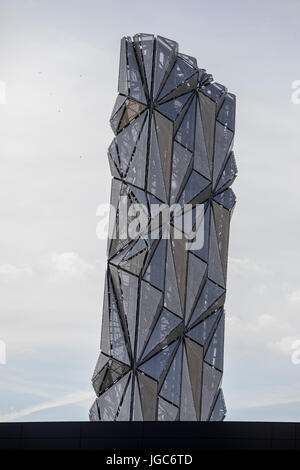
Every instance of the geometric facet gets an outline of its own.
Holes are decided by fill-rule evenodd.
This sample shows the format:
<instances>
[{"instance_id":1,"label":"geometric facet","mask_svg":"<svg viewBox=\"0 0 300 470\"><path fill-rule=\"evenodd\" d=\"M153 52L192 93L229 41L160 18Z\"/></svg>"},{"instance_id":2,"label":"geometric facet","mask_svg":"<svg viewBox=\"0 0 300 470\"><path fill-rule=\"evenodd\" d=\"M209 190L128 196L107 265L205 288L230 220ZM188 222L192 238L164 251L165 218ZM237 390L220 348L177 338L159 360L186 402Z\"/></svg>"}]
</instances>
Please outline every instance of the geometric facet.
<instances>
[{"instance_id":1,"label":"geometric facet","mask_svg":"<svg viewBox=\"0 0 300 470\"><path fill-rule=\"evenodd\" d=\"M208 339L215 324L217 318L218 318L220 311L216 311L208 317L203 321L199 323L187 333L187 336L203 346L205 345Z\"/></svg>"},{"instance_id":2,"label":"geometric facet","mask_svg":"<svg viewBox=\"0 0 300 470\"><path fill-rule=\"evenodd\" d=\"M223 289L209 279L207 279L200 296L198 300L195 308L189 323L192 324L201 317L203 313L211 307L221 296L224 292L224 289Z\"/></svg>"},{"instance_id":3,"label":"geometric facet","mask_svg":"<svg viewBox=\"0 0 300 470\"><path fill-rule=\"evenodd\" d=\"M223 371L223 357L224 335L224 312L223 312L219 321L215 332L212 338L204 359L208 363L218 369Z\"/></svg>"},{"instance_id":4,"label":"geometric facet","mask_svg":"<svg viewBox=\"0 0 300 470\"><path fill-rule=\"evenodd\" d=\"M181 394L180 413L180 420L185 421L197 421L197 417L195 408L194 403L191 383L190 378L188 365L185 351L184 349L183 356L182 382L181 386L182 388Z\"/></svg>"},{"instance_id":5,"label":"geometric facet","mask_svg":"<svg viewBox=\"0 0 300 470\"><path fill-rule=\"evenodd\" d=\"M225 418L226 412L226 407L224 398L223 393L221 388L218 395L218 396L211 415L210 417L210 421L221 421Z\"/></svg>"},{"instance_id":6,"label":"geometric facet","mask_svg":"<svg viewBox=\"0 0 300 470\"><path fill-rule=\"evenodd\" d=\"M182 360L182 343L180 342L179 346L165 379L160 392L160 396L168 400L177 406L179 406L180 398L180 392Z\"/></svg>"},{"instance_id":7,"label":"geometric facet","mask_svg":"<svg viewBox=\"0 0 300 470\"><path fill-rule=\"evenodd\" d=\"M173 405L167 401L160 397L159 396L158 403L158 421L175 421L178 414L178 408Z\"/></svg>"},{"instance_id":8,"label":"geometric facet","mask_svg":"<svg viewBox=\"0 0 300 470\"><path fill-rule=\"evenodd\" d=\"M182 322L182 319L165 309L163 309L160 315L151 335L148 342L145 350L142 357L145 357L159 344Z\"/></svg>"},{"instance_id":9,"label":"geometric facet","mask_svg":"<svg viewBox=\"0 0 300 470\"><path fill-rule=\"evenodd\" d=\"M139 366L139 369L157 380L158 380L163 372L167 366L174 350L178 343L174 342L155 355L150 359Z\"/></svg>"},{"instance_id":10,"label":"geometric facet","mask_svg":"<svg viewBox=\"0 0 300 470\"><path fill-rule=\"evenodd\" d=\"M177 132L175 138L183 147L187 148L193 152L194 145L195 123L195 112L196 98L194 98L191 103L183 119L182 123Z\"/></svg>"},{"instance_id":11,"label":"geometric facet","mask_svg":"<svg viewBox=\"0 0 300 470\"><path fill-rule=\"evenodd\" d=\"M146 339L149 334L149 330L153 322L155 317L158 312L159 307L162 297L162 293L158 290L146 282L142 281L141 283L140 304L138 334L137 353L137 357L139 357L142 351Z\"/></svg>"},{"instance_id":12,"label":"geometric facet","mask_svg":"<svg viewBox=\"0 0 300 470\"><path fill-rule=\"evenodd\" d=\"M222 376L222 372L216 369L210 365L203 361L203 380L202 393L201 416L201 420L205 421L209 419L210 414L214 399L218 390Z\"/></svg>"},{"instance_id":13,"label":"geometric facet","mask_svg":"<svg viewBox=\"0 0 300 470\"><path fill-rule=\"evenodd\" d=\"M186 304L186 317L190 317L191 310L200 287L204 274L206 270L207 264L197 257L191 253L189 254L188 267L187 287Z\"/></svg>"}]
</instances>

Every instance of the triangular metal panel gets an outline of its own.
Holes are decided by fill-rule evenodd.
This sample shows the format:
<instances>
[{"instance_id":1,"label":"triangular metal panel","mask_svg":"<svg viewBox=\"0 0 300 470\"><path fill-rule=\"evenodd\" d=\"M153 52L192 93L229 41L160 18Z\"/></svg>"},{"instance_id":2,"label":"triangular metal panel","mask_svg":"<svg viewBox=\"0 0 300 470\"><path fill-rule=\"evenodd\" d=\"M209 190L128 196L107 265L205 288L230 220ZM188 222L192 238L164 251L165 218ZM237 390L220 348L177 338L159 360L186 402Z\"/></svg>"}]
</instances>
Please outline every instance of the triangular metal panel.
<instances>
[{"instance_id":1,"label":"triangular metal panel","mask_svg":"<svg viewBox=\"0 0 300 470\"><path fill-rule=\"evenodd\" d=\"M96 367L95 367L92 379L94 379L100 372L105 366L108 363L109 359L110 358L102 353L100 353L99 357L96 364Z\"/></svg>"},{"instance_id":2,"label":"triangular metal panel","mask_svg":"<svg viewBox=\"0 0 300 470\"><path fill-rule=\"evenodd\" d=\"M177 202L177 197L182 188L182 185L188 171L192 158L192 154L189 150L185 148L180 144L174 141L173 152L172 168L171 191L170 200L171 204Z\"/></svg>"},{"instance_id":3,"label":"triangular metal panel","mask_svg":"<svg viewBox=\"0 0 300 470\"><path fill-rule=\"evenodd\" d=\"M99 410L97 402L97 400L95 400L91 407L89 411L89 420L92 421L99 421L101 419L100 416Z\"/></svg>"},{"instance_id":4,"label":"triangular metal panel","mask_svg":"<svg viewBox=\"0 0 300 470\"><path fill-rule=\"evenodd\" d=\"M205 356L204 360L211 365L220 370L223 370L223 366L224 344L224 310L219 321L215 332L212 338Z\"/></svg>"},{"instance_id":5,"label":"triangular metal panel","mask_svg":"<svg viewBox=\"0 0 300 470\"><path fill-rule=\"evenodd\" d=\"M140 238L135 241L134 241L129 250L127 250L124 254L123 258L121 258L125 261L127 261L129 260L138 254L139 254L143 251L148 248L146 243L144 239L142 238Z\"/></svg>"},{"instance_id":6,"label":"triangular metal panel","mask_svg":"<svg viewBox=\"0 0 300 470\"><path fill-rule=\"evenodd\" d=\"M212 421L223 421L227 412L224 398L222 389L220 389L219 393L212 412L209 420Z\"/></svg>"},{"instance_id":7,"label":"triangular metal panel","mask_svg":"<svg viewBox=\"0 0 300 470\"><path fill-rule=\"evenodd\" d=\"M171 169L172 157L173 131L173 124L170 120L163 116L158 112L154 111L155 124L161 162L167 198L169 198Z\"/></svg>"},{"instance_id":8,"label":"triangular metal panel","mask_svg":"<svg viewBox=\"0 0 300 470\"><path fill-rule=\"evenodd\" d=\"M211 217L210 239L209 254L208 273L208 277L213 281L225 288L225 282L219 247L218 241L215 228L214 217Z\"/></svg>"},{"instance_id":9,"label":"triangular metal panel","mask_svg":"<svg viewBox=\"0 0 300 470\"><path fill-rule=\"evenodd\" d=\"M108 286L107 274L106 272L105 279L105 284L103 302L102 318L101 339L100 345L101 351L109 355L110 355L110 344L109 333L110 329L109 324L110 321L109 316L109 307Z\"/></svg>"},{"instance_id":10,"label":"triangular metal panel","mask_svg":"<svg viewBox=\"0 0 300 470\"><path fill-rule=\"evenodd\" d=\"M160 239L157 245L148 265L145 273L143 279L147 281L154 286L161 290L165 289L164 288L165 269L166 261L166 249L167 239Z\"/></svg>"},{"instance_id":11,"label":"triangular metal panel","mask_svg":"<svg viewBox=\"0 0 300 470\"><path fill-rule=\"evenodd\" d=\"M184 312L185 302L186 279L187 275L187 264L188 252L186 248L186 240L184 237L180 238L176 238L173 230L171 230L171 246L173 254L173 258L177 280L177 284L181 303L181 308Z\"/></svg>"},{"instance_id":12,"label":"triangular metal panel","mask_svg":"<svg viewBox=\"0 0 300 470\"><path fill-rule=\"evenodd\" d=\"M145 357L171 333L182 321L182 319L165 309L163 309L153 330L148 342L145 350L143 354L143 358Z\"/></svg>"},{"instance_id":13,"label":"triangular metal panel","mask_svg":"<svg viewBox=\"0 0 300 470\"><path fill-rule=\"evenodd\" d=\"M140 395L144 421L156 421L157 394L157 382L149 377L139 372L137 372L138 379L139 383Z\"/></svg>"},{"instance_id":14,"label":"triangular metal panel","mask_svg":"<svg viewBox=\"0 0 300 470\"><path fill-rule=\"evenodd\" d=\"M195 73L195 68L192 67L182 59L183 58L178 57L173 67L163 88L160 94L159 99L161 99L184 82L189 78Z\"/></svg>"},{"instance_id":15,"label":"triangular metal panel","mask_svg":"<svg viewBox=\"0 0 300 470\"><path fill-rule=\"evenodd\" d=\"M212 406L217 395L222 376L222 372L216 369L205 362L203 362L203 382L202 389L201 412L201 421L207 421L210 415Z\"/></svg>"},{"instance_id":16,"label":"triangular metal panel","mask_svg":"<svg viewBox=\"0 0 300 470\"><path fill-rule=\"evenodd\" d=\"M116 138L114 138L110 145L108 149L108 153L110 156L118 172L119 174L120 172L120 163L119 156L116 144Z\"/></svg>"},{"instance_id":17,"label":"triangular metal panel","mask_svg":"<svg viewBox=\"0 0 300 470\"><path fill-rule=\"evenodd\" d=\"M191 311L193 306L204 276L207 266L207 264L199 258L190 253L188 259L187 289L186 290L186 299L185 314L188 319L190 317Z\"/></svg>"},{"instance_id":18,"label":"triangular metal panel","mask_svg":"<svg viewBox=\"0 0 300 470\"><path fill-rule=\"evenodd\" d=\"M186 333L187 336L196 342L203 346L205 345L208 339L209 338L214 327L217 319L219 316L220 310L218 310L210 315L203 321L198 324L193 328Z\"/></svg>"},{"instance_id":19,"label":"triangular metal panel","mask_svg":"<svg viewBox=\"0 0 300 470\"><path fill-rule=\"evenodd\" d=\"M138 254L131 258L127 261L121 261L120 266L121 268L126 270L136 275L137 276L139 276L144 266L144 262L147 255L147 251L145 249L144 251Z\"/></svg>"},{"instance_id":20,"label":"triangular metal panel","mask_svg":"<svg viewBox=\"0 0 300 470\"><path fill-rule=\"evenodd\" d=\"M167 75L171 69L176 58L178 50L178 44L174 42L171 43L161 36L157 36L156 43L156 55L154 75L154 83L153 98L156 98L163 84L164 79Z\"/></svg>"},{"instance_id":21,"label":"triangular metal panel","mask_svg":"<svg viewBox=\"0 0 300 470\"><path fill-rule=\"evenodd\" d=\"M110 282L109 281L110 289L109 287L110 309L110 321L109 325L110 327L111 349L111 356L116 359L126 364L130 363L127 349L126 344L126 338L124 337L124 333L118 307L117 304L115 294Z\"/></svg>"},{"instance_id":22,"label":"triangular metal panel","mask_svg":"<svg viewBox=\"0 0 300 470\"><path fill-rule=\"evenodd\" d=\"M186 204L191 203L196 197L199 194L207 188L210 184L210 182L200 174L193 170L183 190L179 200L179 204L183 205Z\"/></svg>"},{"instance_id":23,"label":"triangular metal panel","mask_svg":"<svg viewBox=\"0 0 300 470\"><path fill-rule=\"evenodd\" d=\"M198 93L199 100L202 123L203 124L204 136L208 158L211 172L212 174L213 164L214 140L215 129L216 109L216 105L211 99L206 96L201 92Z\"/></svg>"},{"instance_id":24,"label":"triangular metal panel","mask_svg":"<svg viewBox=\"0 0 300 470\"><path fill-rule=\"evenodd\" d=\"M212 100L217 103L218 109L219 109L224 100L226 95L226 91L227 91L225 87L219 83L215 82L212 82L202 87L201 91L208 97Z\"/></svg>"},{"instance_id":25,"label":"triangular metal panel","mask_svg":"<svg viewBox=\"0 0 300 470\"><path fill-rule=\"evenodd\" d=\"M97 402L100 410L101 420L106 421L114 421L123 395L124 390L129 378L129 374L126 374L124 377L114 384L104 393L97 399Z\"/></svg>"},{"instance_id":26,"label":"triangular metal panel","mask_svg":"<svg viewBox=\"0 0 300 470\"><path fill-rule=\"evenodd\" d=\"M123 94L126 95L128 94L128 89L127 68L127 41L126 37L123 37L121 41L120 56L119 72L118 87L118 92Z\"/></svg>"},{"instance_id":27,"label":"triangular metal panel","mask_svg":"<svg viewBox=\"0 0 300 470\"><path fill-rule=\"evenodd\" d=\"M152 116L150 147L149 161L148 174L148 185L147 183L148 191L161 200L165 202L167 201L166 189L165 187L160 155L158 142L154 119Z\"/></svg>"},{"instance_id":28,"label":"triangular metal panel","mask_svg":"<svg viewBox=\"0 0 300 470\"><path fill-rule=\"evenodd\" d=\"M200 109L199 101L197 99L196 118L195 140L194 157L194 169L204 176L208 179L212 178L211 177L208 158L204 135L202 120L201 116Z\"/></svg>"},{"instance_id":29,"label":"triangular metal panel","mask_svg":"<svg viewBox=\"0 0 300 470\"><path fill-rule=\"evenodd\" d=\"M207 279L197 303L189 323L191 325L196 321L201 318L202 314L207 310L224 294L225 290L213 282L209 279Z\"/></svg>"},{"instance_id":30,"label":"triangular metal panel","mask_svg":"<svg viewBox=\"0 0 300 470\"><path fill-rule=\"evenodd\" d=\"M158 104L162 104L170 100L190 92L196 89L197 88L198 80L198 72L196 72L193 76L188 79L181 85L177 88L171 92L159 101Z\"/></svg>"},{"instance_id":31,"label":"triangular metal panel","mask_svg":"<svg viewBox=\"0 0 300 470\"><path fill-rule=\"evenodd\" d=\"M164 306L176 314L182 316L181 302L179 294L177 281L175 268L171 246L171 242L172 241L168 240L167 247L167 254L166 271L164 299Z\"/></svg>"},{"instance_id":32,"label":"triangular metal panel","mask_svg":"<svg viewBox=\"0 0 300 470\"><path fill-rule=\"evenodd\" d=\"M196 58L179 52L178 57L180 57L191 66L195 68L196 71L198 69L197 60Z\"/></svg>"},{"instance_id":33,"label":"triangular metal panel","mask_svg":"<svg viewBox=\"0 0 300 470\"><path fill-rule=\"evenodd\" d=\"M204 216L201 221L196 231L196 235L195 242L191 243L189 250L206 262L208 262L209 244L210 220L210 215L211 210L210 208L210 204L207 204L205 209Z\"/></svg>"},{"instance_id":34,"label":"triangular metal panel","mask_svg":"<svg viewBox=\"0 0 300 470\"><path fill-rule=\"evenodd\" d=\"M118 147L119 156L120 160L120 166L121 170L125 175L129 163L133 154L134 149L144 121L145 117L144 113L142 113L118 134L116 138L116 143Z\"/></svg>"},{"instance_id":35,"label":"triangular metal panel","mask_svg":"<svg viewBox=\"0 0 300 470\"><path fill-rule=\"evenodd\" d=\"M197 420L200 420L200 410L202 387L202 372L203 348L188 338L185 338L185 344L187 357L187 361L189 370L189 374L191 382L193 396L195 409L196 410Z\"/></svg>"},{"instance_id":36,"label":"triangular metal panel","mask_svg":"<svg viewBox=\"0 0 300 470\"><path fill-rule=\"evenodd\" d=\"M137 367L143 372L157 380L158 380L166 369L172 356L175 349L178 344L178 341L175 341L163 349L148 360L142 364Z\"/></svg>"},{"instance_id":37,"label":"triangular metal panel","mask_svg":"<svg viewBox=\"0 0 300 470\"><path fill-rule=\"evenodd\" d=\"M230 130L234 131L235 127L235 108L236 100L234 95L229 93L228 93L221 107L217 117L218 121L227 126Z\"/></svg>"},{"instance_id":38,"label":"triangular metal panel","mask_svg":"<svg viewBox=\"0 0 300 470\"><path fill-rule=\"evenodd\" d=\"M137 202L133 201L134 203L138 202L137 203L142 205L142 209L147 216L148 214L148 207L147 200L145 192L141 189L131 184L128 184L127 188L129 189L132 194L132 196L137 200L135 201Z\"/></svg>"},{"instance_id":39,"label":"triangular metal panel","mask_svg":"<svg viewBox=\"0 0 300 470\"><path fill-rule=\"evenodd\" d=\"M183 352L182 381L181 386L180 415L180 421L197 421L197 416L195 407L194 402L192 388L189 374L189 370L186 355L185 348Z\"/></svg>"},{"instance_id":40,"label":"triangular metal panel","mask_svg":"<svg viewBox=\"0 0 300 470\"><path fill-rule=\"evenodd\" d=\"M222 192L219 194L214 196L214 200L220 204L224 207L231 212L232 212L236 202L236 198L234 193L231 188L228 188L228 189L223 192Z\"/></svg>"},{"instance_id":41,"label":"triangular metal panel","mask_svg":"<svg viewBox=\"0 0 300 470\"><path fill-rule=\"evenodd\" d=\"M156 109L161 113L173 121L175 121L183 108L187 102L191 95L191 92L182 95L174 98L162 104L156 106Z\"/></svg>"},{"instance_id":42,"label":"triangular metal panel","mask_svg":"<svg viewBox=\"0 0 300 470\"><path fill-rule=\"evenodd\" d=\"M149 335L150 328L157 314L162 301L162 292L152 286L145 281L141 281L140 302L139 317L138 332L137 353L137 357L140 356L146 340Z\"/></svg>"},{"instance_id":43,"label":"triangular metal panel","mask_svg":"<svg viewBox=\"0 0 300 470\"><path fill-rule=\"evenodd\" d=\"M139 50L144 67L149 95L151 94L152 72L153 57L154 41L154 35L150 34L139 34L134 37L136 44L136 50ZM139 41L140 49L139 49L137 41Z\"/></svg>"},{"instance_id":44,"label":"triangular metal panel","mask_svg":"<svg viewBox=\"0 0 300 470\"><path fill-rule=\"evenodd\" d=\"M223 270L224 278L226 281L227 271L228 253L229 235L230 215L229 211L220 205L215 202L212 203L213 208L214 218L215 222L216 234L218 242Z\"/></svg>"},{"instance_id":45,"label":"triangular metal panel","mask_svg":"<svg viewBox=\"0 0 300 470\"><path fill-rule=\"evenodd\" d=\"M137 378L135 378L134 395L133 415L133 421L143 421L142 407L141 404L140 395Z\"/></svg>"},{"instance_id":46,"label":"triangular metal panel","mask_svg":"<svg viewBox=\"0 0 300 470\"><path fill-rule=\"evenodd\" d=\"M181 373L182 367L182 342L180 342L179 346L165 378L163 383L159 394L164 398L175 404L177 406L179 406L180 400Z\"/></svg>"},{"instance_id":47,"label":"triangular metal panel","mask_svg":"<svg viewBox=\"0 0 300 470\"><path fill-rule=\"evenodd\" d=\"M131 374L130 372L130 377L127 386L126 390L123 397L122 404L120 405L120 409L117 417L117 421L129 421L130 419L130 406L132 387L132 381Z\"/></svg>"},{"instance_id":48,"label":"triangular metal panel","mask_svg":"<svg viewBox=\"0 0 300 470\"><path fill-rule=\"evenodd\" d=\"M117 128L119 132L125 127L132 121L136 118L146 109L146 105L143 104L136 101L132 99L128 99L126 103L125 109L123 110L121 122L118 124Z\"/></svg>"},{"instance_id":49,"label":"triangular metal panel","mask_svg":"<svg viewBox=\"0 0 300 470\"><path fill-rule=\"evenodd\" d=\"M112 158L111 154L108 151L108 160L109 162L111 175L116 178L120 178L121 176L119 172L119 167L117 167L113 159Z\"/></svg>"},{"instance_id":50,"label":"triangular metal panel","mask_svg":"<svg viewBox=\"0 0 300 470\"><path fill-rule=\"evenodd\" d=\"M196 100L195 96L189 107L177 132L175 137L176 141L185 147L192 151L194 150L195 124Z\"/></svg>"},{"instance_id":51,"label":"triangular metal panel","mask_svg":"<svg viewBox=\"0 0 300 470\"><path fill-rule=\"evenodd\" d=\"M128 332L130 338L131 348L132 352L134 350L134 346L135 332L137 304L138 282L138 278L131 274L121 270L119 270L120 279L121 283L122 299L124 313L126 317Z\"/></svg>"},{"instance_id":52,"label":"triangular metal panel","mask_svg":"<svg viewBox=\"0 0 300 470\"><path fill-rule=\"evenodd\" d=\"M131 40L128 40L127 45L128 68L129 84L129 93L132 98L143 103L146 103L146 99L141 78L139 69L136 58L135 53Z\"/></svg>"},{"instance_id":53,"label":"triangular metal panel","mask_svg":"<svg viewBox=\"0 0 300 470\"><path fill-rule=\"evenodd\" d=\"M120 123L125 111L126 107L126 103L125 102L122 106L114 115L110 120L110 124L113 131L116 136L119 130L120 132Z\"/></svg>"},{"instance_id":54,"label":"triangular metal panel","mask_svg":"<svg viewBox=\"0 0 300 470\"><path fill-rule=\"evenodd\" d=\"M160 397L158 399L158 421L175 421L178 414L178 408L167 401Z\"/></svg>"},{"instance_id":55,"label":"triangular metal panel","mask_svg":"<svg viewBox=\"0 0 300 470\"><path fill-rule=\"evenodd\" d=\"M225 166L223 172L220 177L215 191L217 192L221 190L224 190L230 186L233 182L237 174L237 168L235 159L234 154L234 152L231 152L229 156Z\"/></svg>"},{"instance_id":56,"label":"triangular metal panel","mask_svg":"<svg viewBox=\"0 0 300 470\"><path fill-rule=\"evenodd\" d=\"M121 108L124 103L125 105L125 101L127 100L127 97L123 95L119 94L118 95L116 99L110 119L112 119L115 115Z\"/></svg>"},{"instance_id":57,"label":"triangular metal panel","mask_svg":"<svg viewBox=\"0 0 300 470\"><path fill-rule=\"evenodd\" d=\"M215 185L217 181L221 171L224 165L232 144L233 140L233 132L218 122L216 122L214 153L213 186Z\"/></svg>"},{"instance_id":58,"label":"triangular metal panel","mask_svg":"<svg viewBox=\"0 0 300 470\"><path fill-rule=\"evenodd\" d=\"M148 112L144 123L143 128L138 141L132 158L129 164L128 171L125 179L127 182L144 189L145 187L145 178L147 155L147 150L148 128Z\"/></svg>"}]
</instances>

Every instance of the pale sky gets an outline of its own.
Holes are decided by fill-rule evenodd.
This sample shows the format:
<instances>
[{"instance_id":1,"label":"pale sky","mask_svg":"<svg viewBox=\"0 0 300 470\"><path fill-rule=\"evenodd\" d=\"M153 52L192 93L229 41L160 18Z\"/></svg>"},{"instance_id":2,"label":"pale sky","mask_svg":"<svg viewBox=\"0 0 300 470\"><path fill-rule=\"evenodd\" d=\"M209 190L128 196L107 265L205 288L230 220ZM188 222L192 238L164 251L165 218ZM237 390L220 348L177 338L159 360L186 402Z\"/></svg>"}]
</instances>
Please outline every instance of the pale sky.
<instances>
[{"instance_id":1,"label":"pale sky","mask_svg":"<svg viewBox=\"0 0 300 470\"><path fill-rule=\"evenodd\" d=\"M300 36L299 22L300 0L214 1L191 0L187 4L177 0L161 2L82 0L0 0L0 80L6 84L6 104L0 104L0 309L0 339L6 343L7 356L6 365L0 365L0 420L86 420L94 395L90 381L99 348L106 243L96 238L97 205L109 202L110 175L106 152L113 135L108 120L116 97L120 38L142 32L158 34L177 41L182 52L196 57L199 65L237 96L237 116L235 150L239 173L233 187L238 200L232 219L227 286L225 360L223 387L230 420L277 420L300 421L300 365L292 362L293 345L300 337L299 175L300 171L299 139L300 105L291 103L292 83L300 78L299 52Z\"/></svg>"}]
</instances>

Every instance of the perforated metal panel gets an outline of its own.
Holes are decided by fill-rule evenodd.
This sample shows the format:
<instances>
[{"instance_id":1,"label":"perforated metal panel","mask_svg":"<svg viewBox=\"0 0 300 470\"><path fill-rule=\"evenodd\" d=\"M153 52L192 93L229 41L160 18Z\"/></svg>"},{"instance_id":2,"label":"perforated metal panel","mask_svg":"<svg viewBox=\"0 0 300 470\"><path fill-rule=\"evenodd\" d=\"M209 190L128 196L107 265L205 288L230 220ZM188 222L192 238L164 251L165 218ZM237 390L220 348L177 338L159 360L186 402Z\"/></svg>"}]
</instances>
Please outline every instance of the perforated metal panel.
<instances>
[{"instance_id":1,"label":"perforated metal panel","mask_svg":"<svg viewBox=\"0 0 300 470\"><path fill-rule=\"evenodd\" d=\"M149 34L136 34L134 38L124 37L121 42L118 94L110 121L115 136L109 148L108 156L113 179L111 201L114 208L110 223L113 239L108 239L108 258L104 298L100 356L92 379L97 398L90 411L90 420L118 420L126 421L223 420L226 412L221 385L223 369L224 329L225 320L224 305L225 298L230 218L235 204L235 196L230 187L238 173L232 148L235 122L235 97L197 65L196 59L178 52L178 44L169 39ZM145 225L137 224L132 210L137 203L142 205ZM189 203L189 216L182 225L181 215ZM127 197L128 213L123 213L123 197ZM201 245L190 241L193 232ZM196 212L196 207L202 203L202 212Z\"/></svg>"}]
</instances>

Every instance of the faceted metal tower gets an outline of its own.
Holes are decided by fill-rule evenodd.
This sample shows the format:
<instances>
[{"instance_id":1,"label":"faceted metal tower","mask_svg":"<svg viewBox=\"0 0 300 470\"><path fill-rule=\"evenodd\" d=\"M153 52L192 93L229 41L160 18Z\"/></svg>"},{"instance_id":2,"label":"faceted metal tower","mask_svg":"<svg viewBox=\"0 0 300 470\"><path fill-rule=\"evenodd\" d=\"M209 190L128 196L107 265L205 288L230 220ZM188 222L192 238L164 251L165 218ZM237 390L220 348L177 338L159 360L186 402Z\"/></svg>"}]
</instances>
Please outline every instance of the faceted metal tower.
<instances>
[{"instance_id":1,"label":"faceted metal tower","mask_svg":"<svg viewBox=\"0 0 300 470\"><path fill-rule=\"evenodd\" d=\"M92 380L97 397L90 411L90 420L119 421L140 420L177 421L218 421L224 419L226 410L221 387L223 368L224 330L224 308L230 220L236 197L230 187L238 171L232 150L235 120L235 97L203 70L198 68L195 58L179 53L177 43L162 37L139 33L132 39L128 37L122 39L121 46L118 95L110 121L115 137L109 148L108 156L112 175L111 203L117 212L111 216L114 237L108 239L108 259L104 297L101 343L101 351ZM149 236L123 237L121 219L121 199L126 196L129 208L125 225L129 225L133 218L130 214L131 205L139 203L144 205L144 213L153 224L144 230ZM178 226L175 214L166 222L162 216L165 207L173 204L183 206L191 203L192 222L189 227ZM203 243L186 248L192 229L195 233L202 232ZM195 216L195 207L201 203L203 208L201 216Z\"/></svg>"}]
</instances>

